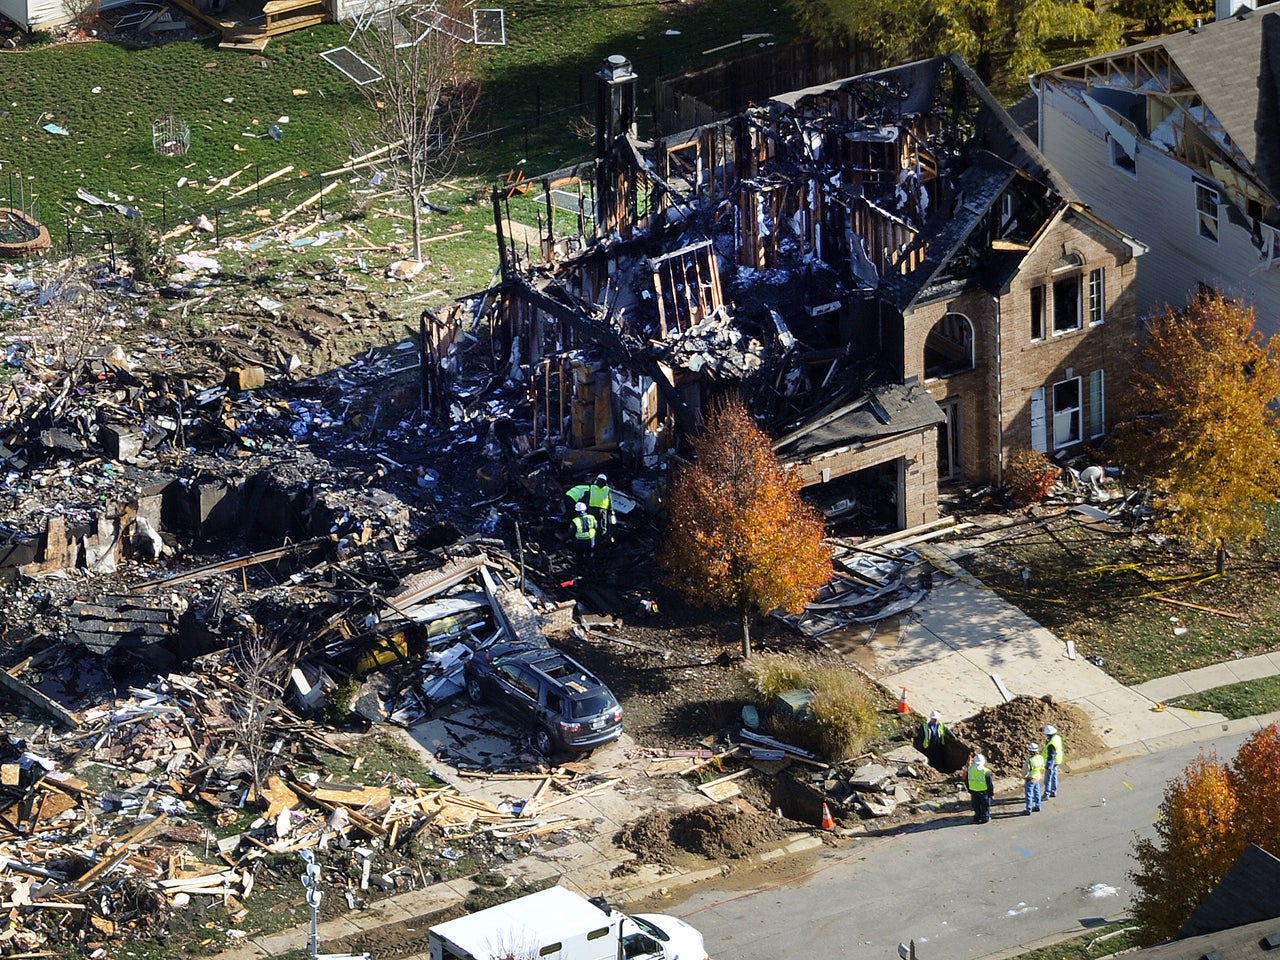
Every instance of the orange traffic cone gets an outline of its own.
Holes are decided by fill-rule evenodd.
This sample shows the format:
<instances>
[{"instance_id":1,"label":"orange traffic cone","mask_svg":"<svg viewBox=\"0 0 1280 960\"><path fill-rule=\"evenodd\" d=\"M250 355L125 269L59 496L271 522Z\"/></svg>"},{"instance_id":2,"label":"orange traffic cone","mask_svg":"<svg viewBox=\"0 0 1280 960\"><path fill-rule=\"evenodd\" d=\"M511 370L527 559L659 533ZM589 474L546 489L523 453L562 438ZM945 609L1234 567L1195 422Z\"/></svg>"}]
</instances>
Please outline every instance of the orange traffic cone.
<instances>
[{"instance_id":1,"label":"orange traffic cone","mask_svg":"<svg viewBox=\"0 0 1280 960\"><path fill-rule=\"evenodd\" d=\"M903 687L900 696L897 706L897 714L907 714L910 710L907 697L907 688Z\"/></svg>"},{"instance_id":2,"label":"orange traffic cone","mask_svg":"<svg viewBox=\"0 0 1280 960\"><path fill-rule=\"evenodd\" d=\"M822 806L821 828L825 830L835 830L835 823L827 803L824 802Z\"/></svg>"}]
</instances>

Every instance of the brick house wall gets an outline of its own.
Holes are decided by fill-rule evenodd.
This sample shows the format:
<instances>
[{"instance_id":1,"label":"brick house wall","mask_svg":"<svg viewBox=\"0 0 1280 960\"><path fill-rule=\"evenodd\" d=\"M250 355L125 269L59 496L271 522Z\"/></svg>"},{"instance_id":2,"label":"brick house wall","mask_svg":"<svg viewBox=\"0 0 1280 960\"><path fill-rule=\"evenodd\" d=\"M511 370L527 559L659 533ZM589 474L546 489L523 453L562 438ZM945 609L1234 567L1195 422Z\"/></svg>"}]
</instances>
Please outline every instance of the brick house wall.
<instances>
[{"instance_id":1,"label":"brick house wall","mask_svg":"<svg viewBox=\"0 0 1280 960\"><path fill-rule=\"evenodd\" d=\"M958 422L958 477L975 482L1002 482L1003 465L1013 451L1035 445L1048 454L1070 453L1104 433L1111 426L1115 401L1125 387L1135 344L1136 260L1130 247L1114 232L1077 208L1065 206L1030 246L1012 279L998 296L974 290L952 299L918 306L905 317L904 368L906 376L919 376L935 401L945 409L954 403ZM963 315L973 328L973 369L943 377L925 377L925 343L931 329L948 313ZM1068 285L1078 280L1079 326L1055 331L1054 284ZM1064 406L1055 421L1055 385L1061 402L1076 393L1079 405L1075 418L1077 440L1062 442L1072 421L1070 406ZM1036 391L1043 391L1045 436L1032 434ZM1102 293L1102 322L1090 322L1091 295L1095 276ZM1033 287L1042 289L1038 338L1033 327Z\"/></svg>"}]
</instances>

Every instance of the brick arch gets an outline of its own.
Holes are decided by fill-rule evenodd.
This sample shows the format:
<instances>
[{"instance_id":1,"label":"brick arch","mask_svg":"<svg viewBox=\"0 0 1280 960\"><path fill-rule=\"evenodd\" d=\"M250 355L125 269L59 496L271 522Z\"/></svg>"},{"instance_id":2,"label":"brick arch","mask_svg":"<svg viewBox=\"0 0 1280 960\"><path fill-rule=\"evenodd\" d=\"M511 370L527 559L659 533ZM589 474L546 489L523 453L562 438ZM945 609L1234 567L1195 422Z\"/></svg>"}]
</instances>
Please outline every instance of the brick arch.
<instances>
[{"instance_id":1,"label":"brick arch","mask_svg":"<svg viewBox=\"0 0 1280 960\"><path fill-rule=\"evenodd\" d=\"M974 370L976 362L977 327L968 316L957 311L948 311L933 324L926 337L923 349L923 366L925 379L941 379Z\"/></svg>"}]
</instances>

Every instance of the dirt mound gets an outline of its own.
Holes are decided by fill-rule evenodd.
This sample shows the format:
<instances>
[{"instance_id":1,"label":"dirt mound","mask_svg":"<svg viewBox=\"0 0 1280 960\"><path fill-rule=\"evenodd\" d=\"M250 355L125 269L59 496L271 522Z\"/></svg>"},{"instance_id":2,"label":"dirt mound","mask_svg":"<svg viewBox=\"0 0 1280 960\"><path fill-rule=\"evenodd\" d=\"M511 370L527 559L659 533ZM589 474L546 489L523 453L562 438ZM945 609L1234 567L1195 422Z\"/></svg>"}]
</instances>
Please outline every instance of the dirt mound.
<instances>
[{"instance_id":1,"label":"dirt mound","mask_svg":"<svg viewBox=\"0 0 1280 960\"><path fill-rule=\"evenodd\" d=\"M975 752L982 752L996 775L1015 775L1020 773L1028 742L1034 742L1043 747L1045 739L1043 729L1046 724L1054 724L1062 737L1067 769L1072 759L1091 755L1104 749L1105 745L1094 734L1088 717L1078 708L1068 704L1056 703L1049 697L1018 696L1006 704L985 708L973 716L954 725L952 731L956 738L965 742Z\"/></svg>"},{"instance_id":2,"label":"dirt mound","mask_svg":"<svg viewBox=\"0 0 1280 960\"><path fill-rule=\"evenodd\" d=\"M675 816L660 811L648 814L625 826L615 839L618 845L632 852L643 862L674 865L691 854L718 861L743 858L786 837L787 832L781 824L768 816L747 814L730 807L716 805L697 809Z\"/></svg>"}]
</instances>

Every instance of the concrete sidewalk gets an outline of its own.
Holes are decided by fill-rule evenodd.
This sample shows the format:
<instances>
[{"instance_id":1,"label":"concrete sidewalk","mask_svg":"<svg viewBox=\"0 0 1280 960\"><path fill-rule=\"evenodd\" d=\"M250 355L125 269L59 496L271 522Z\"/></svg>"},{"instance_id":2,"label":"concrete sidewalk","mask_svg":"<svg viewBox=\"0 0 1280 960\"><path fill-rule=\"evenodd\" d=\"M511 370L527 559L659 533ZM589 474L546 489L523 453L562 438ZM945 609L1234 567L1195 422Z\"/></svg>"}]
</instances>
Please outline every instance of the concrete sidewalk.
<instances>
[{"instance_id":1,"label":"concrete sidewalk","mask_svg":"<svg viewBox=\"0 0 1280 960\"><path fill-rule=\"evenodd\" d=\"M1157 706L1177 696L1280 673L1280 652L1241 659L1126 687L1084 658L1082 651L1071 660L1065 642L971 576L941 549L925 550L928 561L948 576L936 578L932 592L900 620L896 634L882 628L869 639L872 656L858 659L890 691L906 687L911 706L921 714L936 709L947 719L957 720L1006 701L1000 685L1012 695L1051 696L1056 700L1073 704L1086 713L1103 744L1114 750L1222 726L1227 720L1220 714Z\"/></svg>"}]
</instances>

